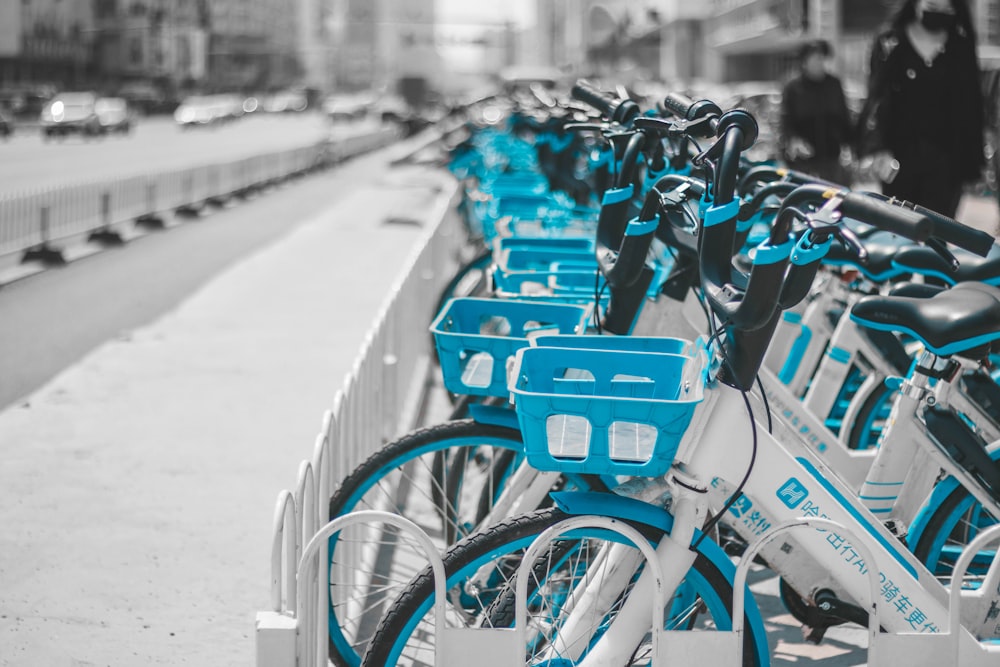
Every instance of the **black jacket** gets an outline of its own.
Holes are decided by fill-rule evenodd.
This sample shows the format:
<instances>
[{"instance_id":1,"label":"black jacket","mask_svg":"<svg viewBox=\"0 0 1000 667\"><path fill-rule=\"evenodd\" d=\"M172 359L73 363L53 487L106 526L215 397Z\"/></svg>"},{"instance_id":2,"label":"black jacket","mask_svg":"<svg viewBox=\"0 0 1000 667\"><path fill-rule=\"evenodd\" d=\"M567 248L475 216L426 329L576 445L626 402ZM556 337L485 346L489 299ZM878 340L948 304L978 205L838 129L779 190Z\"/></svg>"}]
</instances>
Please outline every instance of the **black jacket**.
<instances>
[{"instance_id":1,"label":"black jacket","mask_svg":"<svg viewBox=\"0 0 1000 667\"><path fill-rule=\"evenodd\" d=\"M888 149L899 161L944 160L962 181L976 180L984 163L983 146L983 100L979 82L979 69L973 41L961 32L950 33L943 52L929 66L915 50L904 31L892 28L877 36L872 49L867 101L859 118L857 150L861 155Z\"/></svg>"},{"instance_id":2,"label":"black jacket","mask_svg":"<svg viewBox=\"0 0 1000 667\"><path fill-rule=\"evenodd\" d=\"M815 157L822 160L837 157L842 147L850 142L852 130L850 117L840 79L827 73L821 80L811 80L800 74L787 83L782 93L781 112L781 141L783 150L790 139L797 137L806 141L815 150Z\"/></svg>"}]
</instances>

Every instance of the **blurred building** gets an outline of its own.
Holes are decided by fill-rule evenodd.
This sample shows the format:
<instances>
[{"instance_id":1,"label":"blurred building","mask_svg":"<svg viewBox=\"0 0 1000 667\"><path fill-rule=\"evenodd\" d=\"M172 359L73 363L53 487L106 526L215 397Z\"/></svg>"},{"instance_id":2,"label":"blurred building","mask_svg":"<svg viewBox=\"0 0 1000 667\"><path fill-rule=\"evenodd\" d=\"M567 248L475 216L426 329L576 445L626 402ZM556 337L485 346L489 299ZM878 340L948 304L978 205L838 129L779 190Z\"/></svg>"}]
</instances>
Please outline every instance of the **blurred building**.
<instances>
[{"instance_id":1,"label":"blurred building","mask_svg":"<svg viewBox=\"0 0 1000 667\"><path fill-rule=\"evenodd\" d=\"M701 78L704 67L703 24L710 15L711 5L706 2L686 2L679 0L646 0L642 2L623 0L554 0L538 4L536 21L537 42L543 45L539 54L541 64L553 65L568 73L580 75L615 75L621 80L654 79L671 81Z\"/></svg>"},{"instance_id":2,"label":"blurred building","mask_svg":"<svg viewBox=\"0 0 1000 667\"><path fill-rule=\"evenodd\" d=\"M208 0L139 0L128 2L116 0L94 0L94 12L96 37L94 57L100 87L111 90L129 87L133 89L144 86L163 92L193 87L205 79L208 36Z\"/></svg>"},{"instance_id":3,"label":"blurred building","mask_svg":"<svg viewBox=\"0 0 1000 667\"><path fill-rule=\"evenodd\" d=\"M1000 69L1000 0L976 0L973 4L973 17L977 31L979 42L980 59L985 69Z\"/></svg>"},{"instance_id":4,"label":"blurred building","mask_svg":"<svg viewBox=\"0 0 1000 667\"><path fill-rule=\"evenodd\" d=\"M297 84L301 75L299 35L301 0L93 0L96 34L95 65L103 87L144 83L169 92L196 90L252 90Z\"/></svg>"},{"instance_id":5,"label":"blurred building","mask_svg":"<svg viewBox=\"0 0 1000 667\"><path fill-rule=\"evenodd\" d=\"M329 9L327 0L300 0L298 4L297 27L297 47L299 62L302 72L301 80L304 86L312 90L321 91L326 89L328 77L328 35L327 20Z\"/></svg>"},{"instance_id":6,"label":"blurred building","mask_svg":"<svg viewBox=\"0 0 1000 667\"><path fill-rule=\"evenodd\" d=\"M59 0L2 0L0 4L0 88L51 86L59 87L80 85L86 80L91 60L90 50L93 39L93 14L90 2Z\"/></svg>"},{"instance_id":7,"label":"blurred building","mask_svg":"<svg viewBox=\"0 0 1000 667\"><path fill-rule=\"evenodd\" d=\"M298 43L301 4L299 0L212 0L208 3L208 53L206 78L209 87L218 90L255 90L289 86L299 84L303 74Z\"/></svg>"},{"instance_id":8,"label":"blurred building","mask_svg":"<svg viewBox=\"0 0 1000 667\"><path fill-rule=\"evenodd\" d=\"M532 53L538 64L553 65L573 74L608 75L624 81L646 77L672 82L782 81L796 68L796 51L804 41L824 37L835 46L838 73L847 81L860 86L865 80L872 37L885 23L893 7L899 4L894 0L708 0L700 3L681 0L552 0L538 3L534 42L539 45ZM980 42L980 54L984 67L1000 67L1000 0L969 0Z\"/></svg>"},{"instance_id":9,"label":"blurred building","mask_svg":"<svg viewBox=\"0 0 1000 667\"><path fill-rule=\"evenodd\" d=\"M825 38L834 45L842 77L850 81L863 79L872 38L884 22L888 12L888 4L871 0L712 0L712 17L706 21L704 31L709 79L722 82L753 80L779 80L787 78L796 64L796 51L805 40Z\"/></svg>"},{"instance_id":10,"label":"blurred building","mask_svg":"<svg viewBox=\"0 0 1000 667\"><path fill-rule=\"evenodd\" d=\"M435 0L330 0L327 19L329 46L328 50L329 88L337 92L353 92L377 89L400 92L407 96L419 96L435 85L440 62L435 45Z\"/></svg>"}]
</instances>

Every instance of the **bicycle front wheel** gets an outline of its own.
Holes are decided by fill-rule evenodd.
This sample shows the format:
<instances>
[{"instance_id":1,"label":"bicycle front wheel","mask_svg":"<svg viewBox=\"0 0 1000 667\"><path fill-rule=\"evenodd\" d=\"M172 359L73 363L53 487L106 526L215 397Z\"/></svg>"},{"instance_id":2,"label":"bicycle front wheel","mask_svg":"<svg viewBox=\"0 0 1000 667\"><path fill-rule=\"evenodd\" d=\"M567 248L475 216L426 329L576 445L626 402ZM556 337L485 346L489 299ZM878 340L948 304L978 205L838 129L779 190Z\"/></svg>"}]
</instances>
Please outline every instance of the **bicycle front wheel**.
<instances>
[{"instance_id":1,"label":"bicycle front wheel","mask_svg":"<svg viewBox=\"0 0 1000 667\"><path fill-rule=\"evenodd\" d=\"M360 510L381 510L405 516L419 525L442 550L472 530L492 508L512 470L522 461L523 444L519 430L462 420L418 430L386 445L347 476L329 501L329 519ZM392 530L370 526L354 526L332 536L329 541L330 571L330 610L329 614L330 658L339 667L357 666L382 610L423 566L423 559L414 543Z\"/></svg>"},{"instance_id":2,"label":"bicycle front wheel","mask_svg":"<svg viewBox=\"0 0 1000 667\"><path fill-rule=\"evenodd\" d=\"M445 554L444 562L447 575L447 623L459 627L509 627L513 620L511 603L514 577L526 549L544 530L568 517L560 509L550 508L508 520L461 541ZM572 605L572 592L586 578L600 575L599 569L610 544L620 551L624 538L600 529L580 529L556 539L533 567L528 600L529 643L525 648L525 665L574 665L579 656L562 655L558 638L564 619ZM420 667L434 665L435 638L433 612L433 578L426 568L393 604L381 620L364 657L363 665ZM700 554L665 610L667 629L704 630L731 628L732 586L712 562ZM588 629L590 641L598 639L615 617L638 575L638 570L606 613L595 614ZM766 650L766 637L759 637L748 621L744 647L744 665L758 665L758 647ZM651 634L638 647L630 647L626 665L649 665L651 660ZM627 521L655 545L664 535L663 530ZM585 656L587 646L574 649ZM629 544L627 550L638 551Z\"/></svg>"}]
</instances>

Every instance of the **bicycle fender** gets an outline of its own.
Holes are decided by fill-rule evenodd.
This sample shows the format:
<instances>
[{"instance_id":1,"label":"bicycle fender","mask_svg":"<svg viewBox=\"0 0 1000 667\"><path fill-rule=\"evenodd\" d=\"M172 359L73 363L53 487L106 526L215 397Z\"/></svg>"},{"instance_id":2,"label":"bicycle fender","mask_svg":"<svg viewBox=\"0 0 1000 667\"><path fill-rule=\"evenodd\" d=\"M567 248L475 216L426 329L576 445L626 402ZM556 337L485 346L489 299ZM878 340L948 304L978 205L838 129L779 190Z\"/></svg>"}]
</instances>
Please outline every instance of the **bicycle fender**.
<instances>
[{"instance_id":1,"label":"bicycle fender","mask_svg":"<svg viewBox=\"0 0 1000 667\"><path fill-rule=\"evenodd\" d=\"M495 406L485 405L473 403L468 406L469 414L472 419L478 423L489 425L505 427L516 430L520 430L516 412L512 409Z\"/></svg>"},{"instance_id":2,"label":"bicycle fender","mask_svg":"<svg viewBox=\"0 0 1000 667\"><path fill-rule=\"evenodd\" d=\"M571 515L584 515L591 514L638 522L668 532L672 529L673 517L666 509L638 500L609 493L565 491L549 494L557 506L564 512ZM700 540L697 551L711 562L726 578L731 586L735 577L736 567L720 546L710 539ZM747 589L745 615L750 628L755 632L757 637L767 637L762 617L751 592ZM758 646L758 665L769 665L769 657L766 646ZM695 530L696 539L702 532Z\"/></svg>"}]
</instances>

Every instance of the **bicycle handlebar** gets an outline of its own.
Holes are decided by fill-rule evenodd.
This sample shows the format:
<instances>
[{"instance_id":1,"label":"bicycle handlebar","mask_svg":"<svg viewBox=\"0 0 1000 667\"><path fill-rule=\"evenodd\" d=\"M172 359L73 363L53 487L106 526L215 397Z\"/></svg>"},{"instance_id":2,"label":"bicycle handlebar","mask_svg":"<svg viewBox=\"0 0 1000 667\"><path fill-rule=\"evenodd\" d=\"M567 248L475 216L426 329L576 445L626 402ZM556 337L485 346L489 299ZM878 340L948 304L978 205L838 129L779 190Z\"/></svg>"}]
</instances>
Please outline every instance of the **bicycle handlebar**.
<instances>
[{"instance_id":1,"label":"bicycle handlebar","mask_svg":"<svg viewBox=\"0 0 1000 667\"><path fill-rule=\"evenodd\" d=\"M576 99L594 108L604 116L616 122L627 124L640 114L640 107L630 99L619 99L601 91L588 82L580 80L571 88L571 96Z\"/></svg>"},{"instance_id":2,"label":"bicycle handlebar","mask_svg":"<svg viewBox=\"0 0 1000 667\"><path fill-rule=\"evenodd\" d=\"M933 231L932 236L969 251L982 257L986 257L990 252L995 242L994 237L986 232L970 227L951 218L922 207L916 207L915 210L928 217L933 222Z\"/></svg>"},{"instance_id":3,"label":"bicycle handlebar","mask_svg":"<svg viewBox=\"0 0 1000 667\"><path fill-rule=\"evenodd\" d=\"M885 200L877 199L863 193L851 192L842 195L843 200L839 208L843 215L915 241L926 241L933 233L934 225L930 218L920 213Z\"/></svg>"},{"instance_id":4,"label":"bicycle handlebar","mask_svg":"<svg viewBox=\"0 0 1000 667\"><path fill-rule=\"evenodd\" d=\"M605 115L610 116L617 105L618 100L599 90L584 80L580 80L572 87L571 92L572 97L587 104Z\"/></svg>"},{"instance_id":5,"label":"bicycle handlebar","mask_svg":"<svg viewBox=\"0 0 1000 667\"><path fill-rule=\"evenodd\" d=\"M659 105L667 112L684 120L692 121L709 116L722 116L722 111L718 105L708 99L694 100L680 93L668 93Z\"/></svg>"},{"instance_id":6,"label":"bicycle handlebar","mask_svg":"<svg viewBox=\"0 0 1000 667\"><path fill-rule=\"evenodd\" d=\"M899 200L871 192L871 196L895 206L903 207L923 216L929 220L932 226L931 236L969 251L980 256L985 257L989 254L995 242L994 237L986 232L970 227L954 219L937 212L904 200Z\"/></svg>"}]
</instances>

